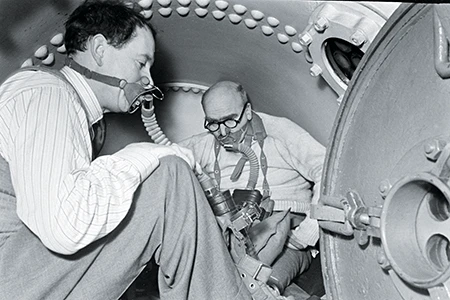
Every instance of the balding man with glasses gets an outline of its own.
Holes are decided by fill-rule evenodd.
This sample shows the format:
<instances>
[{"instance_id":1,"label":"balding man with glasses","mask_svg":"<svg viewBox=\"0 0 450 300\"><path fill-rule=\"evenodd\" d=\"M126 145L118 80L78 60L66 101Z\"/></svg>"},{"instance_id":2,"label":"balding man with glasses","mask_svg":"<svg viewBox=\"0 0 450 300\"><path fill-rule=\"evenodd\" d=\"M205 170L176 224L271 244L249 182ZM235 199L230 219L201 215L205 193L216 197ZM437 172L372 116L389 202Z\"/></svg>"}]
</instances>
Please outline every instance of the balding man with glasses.
<instances>
[{"instance_id":1,"label":"balding man with glasses","mask_svg":"<svg viewBox=\"0 0 450 300\"><path fill-rule=\"evenodd\" d=\"M319 231L317 222L309 218L311 201L317 201L325 154L325 148L303 129L288 119L253 111L249 98L241 84L230 81L219 81L209 88L202 97L202 106L205 114L204 125L206 132L191 137L178 144L192 150L197 161L208 175L215 180L216 186L222 191L240 189L255 189L261 192L263 203L273 203L273 212L284 212L289 223L289 230L280 230L270 239L277 239L278 243L270 243L257 254L264 263L273 266L273 275L278 277L268 281L272 287L282 294L293 278L306 270L311 262L311 251L318 241ZM280 226L280 224L271 224L270 217L262 222L270 223L266 227ZM256 160L253 166L257 165L259 170L251 170L252 160ZM282 222L279 217L272 222ZM262 242L256 237L257 244ZM257 181L252 185L251 180ZM283 272L276 272L279 268Z\"/></svg>"}]
</instances>

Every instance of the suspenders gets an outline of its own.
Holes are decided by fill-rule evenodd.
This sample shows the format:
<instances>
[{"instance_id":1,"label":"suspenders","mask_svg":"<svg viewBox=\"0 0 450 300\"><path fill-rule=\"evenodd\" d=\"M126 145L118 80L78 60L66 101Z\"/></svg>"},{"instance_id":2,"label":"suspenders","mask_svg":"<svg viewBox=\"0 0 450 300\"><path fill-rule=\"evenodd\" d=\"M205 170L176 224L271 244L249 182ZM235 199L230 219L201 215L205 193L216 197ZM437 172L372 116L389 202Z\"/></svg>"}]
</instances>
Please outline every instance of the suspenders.
<instances>
[{"instance_id":1,"label":"suspenders","mask_svg":"<svg viewBox=\"0 0 450 300\"><path fill-rule=\"evenodd\" d=\"M103 136L103 140L98 142L94 141L94 139L98 131L106 131L105 127L104 118L102 120L96 123L89 127L89 133L91 138L93 150L93 159L97 155L103 145L104 139L104 133ZM16 71L14 74L25 71L41 71L49 73L62 80L68 84L75 92L78 96L78 94L76 90L64 75L57 70L48 67L38 66L27 66L29 67L24 67ZM87 117L87 110L83 102L79 96L80 100L80 104L85 112Z\"/></svg>"}]
</instances>

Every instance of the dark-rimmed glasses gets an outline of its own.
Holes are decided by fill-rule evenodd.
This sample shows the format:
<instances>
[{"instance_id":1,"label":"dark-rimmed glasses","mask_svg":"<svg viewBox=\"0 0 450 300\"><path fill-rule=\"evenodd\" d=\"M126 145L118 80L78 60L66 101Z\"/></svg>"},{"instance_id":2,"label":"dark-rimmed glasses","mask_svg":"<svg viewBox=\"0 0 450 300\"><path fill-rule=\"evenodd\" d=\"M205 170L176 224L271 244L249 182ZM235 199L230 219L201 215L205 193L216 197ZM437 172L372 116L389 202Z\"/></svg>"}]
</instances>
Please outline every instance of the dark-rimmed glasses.
<instances>
[{"instance_id":1,"label":"dark-rimmed glasses","mask_svg":"<svg viewBox=\"0 0 450 300\"><path fill-rule=\"evenodd\" d=\"M238 119L234 119L232 118L221 121L209 121L205 119L204 126L204 128L211 132L215 132L215 131L219 130L221 124L230 129L237 127L240 123L246 109L249 103L250 102L246 102Z\"/></svg>"}]
</instances>

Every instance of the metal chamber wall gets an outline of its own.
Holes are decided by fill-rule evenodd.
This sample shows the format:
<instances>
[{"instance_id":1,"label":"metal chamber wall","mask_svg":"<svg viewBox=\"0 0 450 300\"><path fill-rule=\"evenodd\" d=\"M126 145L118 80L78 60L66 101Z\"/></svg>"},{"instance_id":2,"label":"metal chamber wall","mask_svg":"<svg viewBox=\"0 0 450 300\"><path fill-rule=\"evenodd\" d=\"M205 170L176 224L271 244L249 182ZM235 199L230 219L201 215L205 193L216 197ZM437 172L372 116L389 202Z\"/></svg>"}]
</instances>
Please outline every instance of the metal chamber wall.
<instances>
[{"instance_id":1,"label":"metal chamber wall","mask_svg":"<svg viewBox=\"0 0 450 300\"><path fill-rule=\"evenodd\" d=\"M322 255L329 298L334 299L450 299L448 289L449 267L449 226L448 157L449 103L448 38L447 40L449 7L441 5L407 5L396 11L382 30L363 59L354 80L350 85L337 117L328 151L321 202L316 215L323 213L321 222L324 228L321 240ZM325 212L324 207L334 207L347 209L347 223L338 221L338 216ZM354 230L353 235L347 234L345 225L351 225Z\"/></svg>"},{"instance_id":2,"label":"metal chamber wall","mask_svg":"<svg viewBox=\"0 0 450 300\"><path fill-rule=\"evenodd\" d=\"M435 44L432 6L408 5L396 12L369 49L357 70L340 107L336 101L337 95L321 77L310 77L310 65L305 58L305 52L298 47L299 35L307 25L309 16L320 3L288 0L268 1L249 0L235 1L169 1L152 1L150 20L157 32L156 62L152 69L154 80L168 95L167 99L157 105L157 118L169 137L176 141L202 130L203 116L199 102L201 91L218 80L233 80L241 82L249 94L256 110L289 118L307 130L323 144L329 146L322 193L329 199L342 199L350 191L356 191L368 208L383 207L383 213L370 216L381 233L363 245L358 244L360 235L347 237L327 229L322 230L321 246L328 299L350 300L355 299L450 299L440 288L446 284L449 264L447 231L443 225L449 217L446 185L431 183L423 173L430 173L446 184L447 173L442 158L448 137L449 85L436 71L434 58ZM1 0L0 8L0 37L0 82L42 45L48 43L52 36L62 31L65 18L82 1L76 0ZM108 115L106 153L115 151L129 142L149 140L138 115ZM423 191L423 197L416 200L415 213L406 214L409 204L403 195L416 196L415 190ZM416 246L403 257L398 254L405 245ZM392 227L414 228L402 235ZM57 54L55 68L62 64L62 55ZM320 204L341 207L341 203L325 203ZM431 211L429 220L421 208ZM399 203L403 205L403 211L395 207ZM428 271L416 272L428 266Z\"/></svg>"}]
</instances>

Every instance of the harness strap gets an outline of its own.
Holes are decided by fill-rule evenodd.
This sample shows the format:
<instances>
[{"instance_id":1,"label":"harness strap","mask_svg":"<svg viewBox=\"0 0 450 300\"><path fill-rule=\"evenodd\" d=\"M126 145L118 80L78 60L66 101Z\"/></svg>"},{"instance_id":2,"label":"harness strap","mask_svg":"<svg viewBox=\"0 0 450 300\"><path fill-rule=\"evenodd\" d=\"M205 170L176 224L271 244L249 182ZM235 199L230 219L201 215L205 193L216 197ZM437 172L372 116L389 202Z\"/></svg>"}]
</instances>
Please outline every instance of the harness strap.
<instances>
[{"instance_id":1,"label":"harness strap","mask_svg":"<svg viewBox=\"0 0 450 300\"><path fill-rule=\"evenodd\" d=\"M260 157L260 166L264 177L263 180L263 199L269 198L270 194L270 187L267 180L267 171L268 167L267 158L263 150L264 140L267 136L264 125L260 117L256 113L252 112L252 120L250 121L249 128L246 134L244 141L245 144L250 147L252 140L256 140L259 145L261 150ZM216 139L215 142L214 148L215 152L214 176L217 183L217 187L220 187L221 175L220 167L218 161L218 157L221 147L219 142ZM242 173L243 168L248 159L245 155L242 155L235 168L230 178L232 181L236 181Z\"/></svg>"},{"instance_id":2,"label":"harness strap","mask_svg":"<svg viewBox=\"0 0 450 300\"><path fill-rule=\"evenodd\" d=\"M99 152L103 145L104 141L105 134L99 135L100 131L105 131L106 125L104 119L103 119L89 127L89 132L92 143L92 148L94 157ZM78 93L67 78L63 74L57 70L48 67L40 66L28 66L17 70L13 75L20 72L29 71L41 71L49 73L62 80L68 84L76 94L80 100L79 102L85 112L86 116L88 111L85 106ZM100 141L94 143L95 136L101 136L103 139Z\"/></svg>"}]
</instances>

